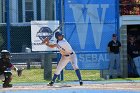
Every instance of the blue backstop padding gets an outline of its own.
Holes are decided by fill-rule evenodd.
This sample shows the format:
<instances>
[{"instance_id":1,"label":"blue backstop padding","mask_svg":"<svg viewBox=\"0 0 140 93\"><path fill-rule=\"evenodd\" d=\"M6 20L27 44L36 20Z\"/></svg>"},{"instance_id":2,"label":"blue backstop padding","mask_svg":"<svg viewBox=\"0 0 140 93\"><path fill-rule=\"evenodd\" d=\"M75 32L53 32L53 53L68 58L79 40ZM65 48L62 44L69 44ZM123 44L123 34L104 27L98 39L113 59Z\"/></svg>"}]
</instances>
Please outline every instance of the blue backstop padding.
<instances>
[{"instance_id":1,"label":"blue backstop padding","mask_svg":"<svg viewBox=\"0 0 140 93\"><path fill-rule=\"evenodd\" d=\"M118 0L64 0L63 4L64 6L65 7L61 7L61 13L58 13L58 15L60 14L61 16L63 9L63 18L65 18L60 20L62 21L63 19L64 25L63 31L65 36L65 37L71 45L75 51L79 51L82 52L86 51L88 53L77 53L78 61L79 68L84 69L107 69L109 63L108 59L109 58L105 59L106 55L108 58L107 50L107 46L108 42L112 39L112 34L115 33L119 35L118 27L119 23L119 5ZM71 66L68 64L66 68L67 69L71 69ZM96 60L94 59L96 56Z\"/></svg>"}]
</instances>

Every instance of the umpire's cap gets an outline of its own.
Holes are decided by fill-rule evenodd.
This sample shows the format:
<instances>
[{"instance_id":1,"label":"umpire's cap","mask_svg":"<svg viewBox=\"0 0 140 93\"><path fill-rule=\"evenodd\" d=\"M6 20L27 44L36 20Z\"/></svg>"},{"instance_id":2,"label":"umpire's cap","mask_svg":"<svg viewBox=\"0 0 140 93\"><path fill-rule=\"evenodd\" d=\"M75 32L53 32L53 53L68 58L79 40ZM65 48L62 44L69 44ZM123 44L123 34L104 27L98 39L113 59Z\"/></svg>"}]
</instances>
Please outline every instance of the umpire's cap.
<instances>
[{"instance_id":1,"label":"umpire's cap","mask_svg":"<svg viewBox=\"0 0 140 93\"><path fill-rule=\"evenodd\" d=\"M56 32L55 34L55 38L58 39L58 36L62 36L64 35L60 32Z\"/></svg>"}]
</instances>

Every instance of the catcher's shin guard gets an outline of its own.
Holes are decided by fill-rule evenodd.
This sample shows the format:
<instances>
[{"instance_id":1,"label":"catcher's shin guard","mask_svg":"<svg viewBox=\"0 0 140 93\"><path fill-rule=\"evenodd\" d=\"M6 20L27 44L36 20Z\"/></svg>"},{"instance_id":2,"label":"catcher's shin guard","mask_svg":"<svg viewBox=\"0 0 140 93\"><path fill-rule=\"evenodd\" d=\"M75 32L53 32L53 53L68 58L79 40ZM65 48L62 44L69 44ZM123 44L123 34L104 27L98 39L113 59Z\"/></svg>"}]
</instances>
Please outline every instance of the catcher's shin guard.
<instances>
[{"instance_id":1,"label":"catcher's shin guard","mask_svg":"<svg viewBox=\"0 0 140 93\"><path fill-rule=\"evenodd\" d=\"M12 87L12 84L8 84L11 82L11 77L7 78L4 78L6 79L2 82L5 82L3 84L3 88L7 88Z\"/></svg>"},{"instance_id":2,"label":"catcher's shin guard","mask_svg":"<svg viewBox=\"0 0 140 93\"><path fill-rule=\"evenodd\" d=\"M7 71L4 72L5 80L3 81L4 83L3 84L3 88L12 87L12 84L8 84L11 82L12 78L12 73L10 72L5 72Z\"/></svg>"},{"instance_id":3,"label":"catcher's shin guard","mask_svg":"<svg viewBox=\"0 0 140 93\"><path fill-rule=\"evenodd\" d=\"M7 83L3 83L3 88L8 88L12 87L12 84Z\"/></svg>"}]
</instances>

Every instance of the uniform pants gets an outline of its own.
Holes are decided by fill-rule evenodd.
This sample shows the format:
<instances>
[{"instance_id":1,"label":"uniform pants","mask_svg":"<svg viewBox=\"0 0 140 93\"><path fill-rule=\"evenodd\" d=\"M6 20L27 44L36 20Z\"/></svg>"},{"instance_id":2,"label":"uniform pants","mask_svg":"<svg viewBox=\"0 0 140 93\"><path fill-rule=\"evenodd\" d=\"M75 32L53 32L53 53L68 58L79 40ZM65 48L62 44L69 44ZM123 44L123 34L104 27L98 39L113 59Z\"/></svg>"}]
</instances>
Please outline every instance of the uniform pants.
<instances>
[{"instance_id":1,"label":"uniform pants","mask_svg":"<svg viewBox=\"0 0 140 93\"><path fill-rule=\"evenodd\" d=\"M58 76L63 69L68 63L69 62L71 62L72 65L74 70L79 69L78 65L77 64L77 57L75 53L74 54L67 56L62 56L59 62L55 72L56 76L57 74Z\"/></svg>"},{"instance_id":2,"label":"uniform pants","mask_svg":"<svg viewBox=\"0 0 140 93\"><path fill-rule=\"evenodd\" d=\"M110 58L109 71L111 77L113 74L114 67L116 67L118 77L121 73L120 68L120 54L118 54L110 53Z\"/></svg>"},{"instance_id":3,"label":"uniform pants","mask_svg":"<svg viewBox=\"0 0 140 93\"><path fill-rule=\"evenodd\" d=\"M140 56L133 58L134 64L135 62L136 69L138 73L139 77L140 75Z\"/></svg>"}]
</instances>

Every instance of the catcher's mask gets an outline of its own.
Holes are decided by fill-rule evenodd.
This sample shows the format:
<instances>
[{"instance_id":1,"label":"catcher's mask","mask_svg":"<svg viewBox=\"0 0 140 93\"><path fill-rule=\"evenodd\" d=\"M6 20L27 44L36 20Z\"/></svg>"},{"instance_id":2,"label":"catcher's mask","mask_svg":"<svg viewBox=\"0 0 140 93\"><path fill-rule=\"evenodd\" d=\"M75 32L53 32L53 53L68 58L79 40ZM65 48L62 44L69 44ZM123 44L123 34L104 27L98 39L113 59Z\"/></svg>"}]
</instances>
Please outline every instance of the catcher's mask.
<instances>
[{"instance_id":1,"label":"catcher's mask","mask_svg":"<svg viewBox=\"0 0 140 93\"><path fill-rule=\"evenodd\" d=\"M10 59L12 57L9 51L7 50L2 50L1 53L1 58L6 59Z\"/></svg>"},{"instance_id":2,"label":"catcher's mask","mask_svg":"<svg viewBox=\"0 0 140 93\"><path fill-rule=\"evenodd\" d=\"M58 39L58 36L65 36L60 32L56 32L55 34L55 38Z\"/></svg>"}]
</instances>

